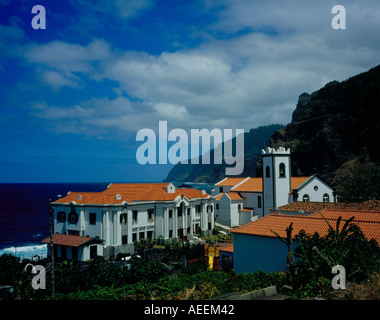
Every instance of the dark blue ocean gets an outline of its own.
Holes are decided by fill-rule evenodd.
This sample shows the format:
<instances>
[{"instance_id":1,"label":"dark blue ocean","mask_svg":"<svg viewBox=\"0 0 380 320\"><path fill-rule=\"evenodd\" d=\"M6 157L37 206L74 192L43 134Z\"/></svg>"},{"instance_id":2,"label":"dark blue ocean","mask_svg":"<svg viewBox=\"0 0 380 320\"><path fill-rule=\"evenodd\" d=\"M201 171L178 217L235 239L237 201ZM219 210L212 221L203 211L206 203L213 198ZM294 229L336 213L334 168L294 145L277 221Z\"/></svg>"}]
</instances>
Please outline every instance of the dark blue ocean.
<instances>
[{"instance_id":1,"label":"dark blue ocean","mask_svg":"<svg viewBox=\"0 0 380 320\"><path fill-rule=\"evenodd\" d=\"M0 255L7 253L15 254L18 257L30 258L34 255L46 255L46 245L42 244L41 240L49 236L49 208L48 210L49 199L56 200L58 195L66 196L69 191L102 191L107 187L108 183L22 183L11 184L0 184Z\"/></svg>"},{"instance_id":2,"label":"dark blue ocean","mask_svg":"<svg viewBox=\"0 0 380 320\"><path fill-rule=\"evenodd\" d=\"M6 253L10 253L21 258L31 258L35 255L46 256L47 251L46 244L42 244L41 240L49 236L49 208L48 210L49 199L56 200L58 195L66 196L69 191L89 192L104 191L109 183L34 183L0 184L0 256ZM204 189L209 193L214 186L209 184L198 184L186 183L191 185L196 188ZM176 186L181 186L182 183L175 183Z\"/></svg>"}]
</instances>

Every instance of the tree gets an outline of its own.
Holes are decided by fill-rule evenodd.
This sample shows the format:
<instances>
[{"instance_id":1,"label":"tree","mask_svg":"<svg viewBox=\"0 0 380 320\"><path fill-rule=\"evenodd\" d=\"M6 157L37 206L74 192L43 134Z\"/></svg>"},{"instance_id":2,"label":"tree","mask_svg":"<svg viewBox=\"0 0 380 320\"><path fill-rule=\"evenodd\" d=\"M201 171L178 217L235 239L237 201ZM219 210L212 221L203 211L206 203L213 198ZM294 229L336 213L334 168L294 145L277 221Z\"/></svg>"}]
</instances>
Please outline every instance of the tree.
<instances>
[{"instance_id":1,"label":"tree","mask_svg":"<svg viewBox=\"0 0 380 320\"><path fill-rule=\"evenodd\" d=\"M317 233L309 235L302 231L297 234L295 239L299 244L293 253L297 259L293 265L288 270L293 287L297 290L302 290L306 287L312 288L315 294L320 294L322 290L331 289L331 271L333 266L338 265L344 266L346 270L347 281L356 282L361 282L366 280L375 272L379 270L378 260L380 257L380 247L375 239L367 240L364 235L359 226L354 223L352 217L344 223L342 229L340 226L342 222L341 218L337 219L335 228L330 225L328 233L322 237Z\"/></svg>"},{"instance_id":2,"label":"tree","mask_svg":"<svg viewBox=\"0 0 380 320\"><path fill-rule=\"evenodd\" d=\"M9 254L5 254L1 256L0 257L0 285L16 285L22 278L22 268L21 264L17 262L15 257L13 255Z\"/></svg>"}]
</instances>

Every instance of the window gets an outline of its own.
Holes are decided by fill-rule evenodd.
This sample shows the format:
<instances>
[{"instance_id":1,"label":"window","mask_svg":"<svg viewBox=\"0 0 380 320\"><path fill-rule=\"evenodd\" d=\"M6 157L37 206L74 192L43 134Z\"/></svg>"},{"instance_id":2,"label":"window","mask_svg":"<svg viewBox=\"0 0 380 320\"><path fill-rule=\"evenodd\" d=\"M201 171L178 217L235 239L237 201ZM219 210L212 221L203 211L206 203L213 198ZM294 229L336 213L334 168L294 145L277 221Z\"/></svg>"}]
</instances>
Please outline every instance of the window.
<instances>
[{"instance_id":1,"label":"window","mask_svg":"<svg viewBox=\"0 0 380 320\"><path fill-rule=\"evenodd\" d=\"M169 230L169 238L172 238L173 234L173 230Z\"/></svg>"},{"instance_id":2,"label":"window","mask_svg":"<svg viewBox=\"0 0 380 320\"><path fill-rule=\"evenodd\" d=\"M208 212L213 212L213 206L212 205L208 205L207 208L207 212L210 213Z\"/></svg>"},{"instance_id":3,"label":"window","mask_svg":"<svg viewBox=\"0 0 380 320\"><path fill-rule=\"evenodd\" d=\"M216 210L219 210L219 203L216 203Z\"/></svg>"},{"instance_id":4,"label":"window","mask_svg":"<svg viewBox=\"0 0 380 320\"><path fill-rule=\"evenodd\" d=\"M223 191L223 187L219 187L219 192L222 193Z\"/></svg>"},{"instance_id":5,"label":"window","mask_svg":"<svg viewBox=\"0 0 380 320\"><path fill-rule=\"evenodd\" d=\"M95 225L96 223L96 213L90 213L89 216L89 222L91 225Z\"/></svg>"},{"instance_id":6,"label":"window","mask_svg":"<svg viewBox=\"0 0 380 320\"><path fill-rule=\"evenodd\" d=\"M153 232L154 231L151 230L147 231L147 238L151 240L152 238L153 240Z\"/></svg>"},{"instance_id":7,"label":"window","mask_svg":"<svg viewBox=\"0 0 380 320\"><path fill-rule=\"evenodd\" d=\"M242 205L240 204L238 204L238 211L241 211L242 207Z\"/></svg>"},{"instance_id":8,"label":"window","mask_svg":"<svg viewBox=\"0 0 380 320\"><path fill-rule=\"evenodd\" d=\"M145 232L143 231L142 230L139 234L139 240L141 240L145 238Z\"/></svg>"},{"instance_id":9,"label":"window","mask_svg":"<svg viewBox=\"0 0 380 320\"><path fill-rule=\"evenodd\" d=\"M173 212L173 211L171 208L169 211L169 218L172 218Z\"/></svg>"},{"instance_id":10,"label":"window","mask_svg":"<svg viewBox=\"0 0 380 320\"><path fill-rule=\"evenodd\" d=\"M182 216L183 206L182 205L178 207L177 210L177 214L178 216Z\"/></svg>"},{"instance_id":11,"label":"window","mask_svg":"<svg viewBox=\"0 0 380 320\"><path fill-rule=\"evenodd\" d=\"M90 259L92 259L96 257L97 255L97 245L92 245L94 246L90 246Z\"/></svg>"},{"instance_id":12,"label":"window","mask_svg":"<svg viewBox=\"0 0 380 320\"><path fill-rule=\"evenodd\" d=\"M78 230L68 230L67 233L69 235L78 235L79 236L80 235Z\"/></svg>"},{"instance_id":13,"label":"window","mask_svg":"<svg viewBox=\"0 0 380 320\"><path fill-rule=\"evenodd\" d=\"M63 245L59 246L61 247L61 257L62 259L66 259L67 257L67 247Z\"/></svg>"},{"instance_id":14,"label":"window","mask_svg":"<svg viewBox=\"0 0 380 320\"><path fill-rule=\"evenodd\" d=\"M121 214L120 217L120 223L127 223L127 214Z\"/></svg>"},{"instance_id":15,"label":"window","mask_svg":"<svg viewBox=\"0 0 380 320\"><path fill-rule=\"evenodd\" d=\"M270 167L268 166L267 165L265 171L266 173L266 177L269 178L270 176Z\"/></svg>"},{"instance_id":16,"label":"window","mask_svg":"<svg viewBox=\"0 0 380 320\"><path fill-rule=\"evenodd\" d=\"M283 163L282 162L279 166L279 178L284 178L286 177L285 172L285 164Z\"/></svg>"},{"instance_id":17,"label":"window","mask_svg":"<svg viewBox=\"0 0 380 320\"><path fill-rule=\"evenodd\" d=\"M198 215L201 211L201 205L196 205L196 212Z\"/></svg>"},{"instance_id":18,"label":"window","mask_svg":"<svg viewBox=\"0 0 380 320\"><path fill-rule=\"evenodd\" d=\"M191 215L191 208L187 208L187 215Z\"/></svg>"},{"instance_id":19,"label":"window","mask_svg":"<svg viewBox=\"0 0 380 320\"><path fill-rule=\"evenodd\" d=\"M316 184L314 187L314 191L318 191L318 186Z\"/></svg>"},{"instance_id":20,"label":"window","mask_svg":"<svg viewBox=\"0 0 380 320\"><path fill-rule=\"evenodd\" d=\"M132 240L133 242L137 241L137 233L135 232L133 233L132 234Z\"/></svg>"},{"instance_id":21,"label":"window","mask_svg":"<svg viewBox=\"0 0 380 320\"><path fill-rule=\"evenodd\" d=\"M303 201L305 202L309 202L310 200L310 198L308 194L305 194L303 197Z\"/></svg>"},{"instance_id":22,"label":"window","mask_svg":"<svg viewBox=\"0 0 380 320\"><path fill-rule=\"evenodd\" d=\"M261 208L262 206L262 200L261 196L258 196L258 208Z\"/></svg>"},{"instance_id":23,"label":"window","mask_svg":"<svg viewBox=\"0 0 380 320\"><path fill-rule=\"evenodd\" d=\"M71 206L71 211L69 215L68 216L68 222L74 224L76 224L78 221L78 215L75 210L75 207L73 206Z\"/></svg>"},{"instance_id":24,"label":"window","mask_svg":"<svg viewBox=\"0 0 380 320\"><path fill-rule=\"evenodd\" d=\"M154 209L148 209L148 218L149 220L153 220L154 213Z\"/></svg>"},{"instance_id":25,"label":"window","mask_svg":"<svg viewBox=\"0 0 380 320\"><path fill-rule=\"evenodd\" d=\"M123 235L122 238L122 244L127 244L128 242L128 235Z\"/></svg>"},{"instance_id":26,"label":"window","mask_svg":"<svg viewBox=\"0 0 380 320\"><path fill-rule=\"evenodd\" d=\"M72 259L74 260L78 260L78 247L71 247L72 253Z\"/></svg>"},{"instance_id":27,"label":"window","mask_svg":"<svg viewBox=\"0 0 380 320\"><path fill-rule=\"evenodd\" d=\"M132 216L133 222L137 222L137 220L138 210L133 210L132 212Z\"/></svg>"},{"instance_id":28,"label":"window","mask_svg":"<svg viewBox=\"0 0 380 320\"><path fill-rule=\"evenodd\" d=\"M75 213L70 213L68 219L69 217L69 222L73 224L76 224L78 221L78 215Z\"/></svg>"},{"instance_id":29,"label":"window","mask_svg":"<svg viewBox=\"0 0 380 320\"><path fill-rule=\"evenodd\" d=\"M66 220L66 213L62 211L61 211L57 213L57 218L58 222L65 222Z\"/></svg>"},{"instance_id":30,"label":"window","mask_svg":"<svg viewBox=\"0 0 380 320\"><path fill-rule=\"evenodd\" d=\"M323 196L323 202L330 202L329 197L329 196L326 192Z\"/></svg>"}]
</instances>

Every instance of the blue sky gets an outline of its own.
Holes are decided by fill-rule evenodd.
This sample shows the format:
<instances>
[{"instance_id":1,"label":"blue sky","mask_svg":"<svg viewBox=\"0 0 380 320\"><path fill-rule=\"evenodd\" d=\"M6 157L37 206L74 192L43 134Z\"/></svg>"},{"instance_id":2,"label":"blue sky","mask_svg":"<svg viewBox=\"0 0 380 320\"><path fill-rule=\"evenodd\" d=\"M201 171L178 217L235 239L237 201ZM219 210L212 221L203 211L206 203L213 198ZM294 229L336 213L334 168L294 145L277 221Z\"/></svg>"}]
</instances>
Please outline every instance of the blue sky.
<instances>
[{"instance_id":1,"label":"blue sky","mask_svg":"<svg viewBox=\"0 0 380 320\"><path fill-rule=\"evenodd\" d=\"M136 142L136 133L143 128L158 130L158 120L167 120L169 130L173 128L194 129L249 129L273 123L289 123L300 93L313 92L332 80L342 81L379 64L380 50L380 7L377 0L305 1L284 0L280 1L230 0L212 1L96 0L0 0L0 149L0 182L101 182L159 181L165 178L171 165L139 165L136 160L136 149L142 142ZM336 4L345 5L347 30L335 30L331 27L332 7ZM46 10L46 30L34 30L31 25L33 5L43 5Z\"/></svg>"}]
</instances>

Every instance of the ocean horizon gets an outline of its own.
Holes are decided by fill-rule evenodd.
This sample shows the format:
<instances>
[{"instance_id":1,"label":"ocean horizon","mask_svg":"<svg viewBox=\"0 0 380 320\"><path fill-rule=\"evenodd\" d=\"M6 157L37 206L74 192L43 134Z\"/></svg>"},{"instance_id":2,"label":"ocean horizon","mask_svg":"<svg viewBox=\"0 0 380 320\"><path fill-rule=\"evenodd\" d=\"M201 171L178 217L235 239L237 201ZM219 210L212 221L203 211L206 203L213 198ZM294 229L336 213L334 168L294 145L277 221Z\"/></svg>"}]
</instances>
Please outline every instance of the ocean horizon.
<instances>
[{"instance_id":1,"label":"ocean horizon","mask_svg":"<svg viewBox=\"0 0 380 320\"><path fill-rule=\"evenodd\" d=\"M93 192L105 190L110 183L108 182L98 182L80 183L77 182L73 183L0 183L0 256L4 254L11 254L23 259L32 259L33 256L46 257L47 253L47 245L40 241L49 236L49 199L55 201L59 195L65 196L70 191L89 192ZM210 193L215 184L186 182L175 182L174 184L178 187L183 184L191 186L198 189L203 189Z\"/></svg>"}]
</instances>

